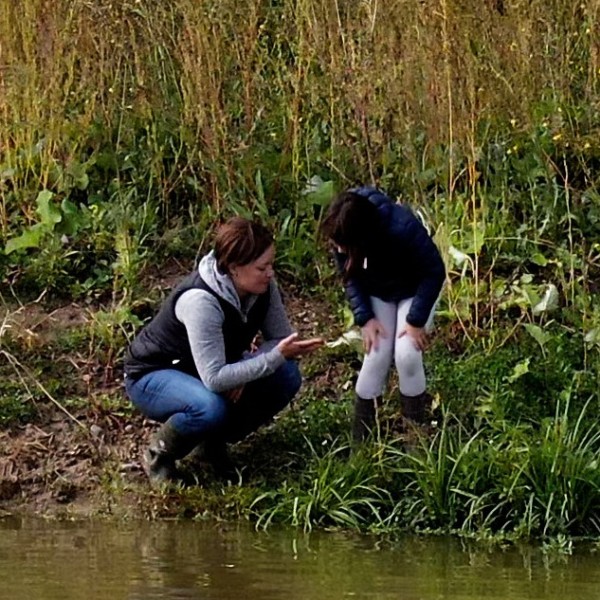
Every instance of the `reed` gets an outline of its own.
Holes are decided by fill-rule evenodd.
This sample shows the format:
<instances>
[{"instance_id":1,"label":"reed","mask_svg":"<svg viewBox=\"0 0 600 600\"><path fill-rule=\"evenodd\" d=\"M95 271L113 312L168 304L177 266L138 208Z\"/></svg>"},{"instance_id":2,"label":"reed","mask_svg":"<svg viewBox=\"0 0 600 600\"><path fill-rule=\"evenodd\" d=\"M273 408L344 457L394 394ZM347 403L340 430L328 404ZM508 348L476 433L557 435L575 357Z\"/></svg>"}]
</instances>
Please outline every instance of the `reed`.
<instances>
[{"instance_id":1,"label":"reed","mask_svg":"<svg viewBox=\"0 0 600 600\"><path fill-rule=\"evenodd\" d=\"M564 137L594 123L567 119L556 110L561 106L593 107L597 93L598 47L591 30L598 10L594 2L506 3L501 11L494 3L444 0L429 4L400 1L385 7L378 2L322 3L306 0L297 3L254 0L242 7L231 0L221 2L180 0L165 5L153 0L121 2L58 1L50 6L45 0L2 2L1 94L2 165L13 169L14 195L3 192L3 234L10 233L6 215L16 209L31 218L29 188L55 187L54 170L84 159L115 159L100 186L105 186L116 177L121 186L132 180L132 166L141 171L139 180L168 217L180 206L171 206L177 196L195 207L199 197L220 211L229 199L256 195L255 176L259 169L269 182L268 201L273 202L288 177L295 186L319 170L351 180L378 180L392 189L434 204L435 218L456 226L454 194L458 189L470 190L470 197L456 199L473 220L485 182L479 163L487 146L513 122L515 132L530 132L547 120L551 135ZM439 193L431 197L432 184Z\"/></svg>"},{"instance_id":2,"label":"reed","mask_svg":"<svg viewBox=\"0 0 600 600\"><path fill-rule=\"evenodd\" d=\"M381 509L388 501L388 492L378 484L378 474L371 463L362 456L355 457L351 463L347 462L348 447L338 441L324 451L317 449L308 442L309 462L308 467L301 473L298 481L285 481L279 488L261 493L255 498L249 508L256 520L256 527L265 529L274 523L285 523L308 531L316 527L334 527L359 530L368 527L376 528L382 524Z\"/></svg>"}]
</instances>

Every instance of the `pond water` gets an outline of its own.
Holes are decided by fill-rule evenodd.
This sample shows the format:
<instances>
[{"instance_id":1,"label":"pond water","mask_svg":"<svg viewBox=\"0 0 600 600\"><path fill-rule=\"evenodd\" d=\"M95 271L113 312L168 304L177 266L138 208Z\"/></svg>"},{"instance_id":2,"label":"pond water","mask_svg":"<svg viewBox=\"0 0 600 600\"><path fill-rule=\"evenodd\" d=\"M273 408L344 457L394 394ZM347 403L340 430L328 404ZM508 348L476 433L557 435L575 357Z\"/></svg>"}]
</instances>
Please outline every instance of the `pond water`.
<instances>
[{"instance_id":1,"label":"pond water","mask_svg":"<svg viewBox=\"0 0 600 600\"><path fill-rule=\"evenodd\" d=\"M575 551L571 556L545 554L539 549L530 548L493 550L451 539L407 537L390 545L374 537L322 532L307 534L291 530L256 532L249 527L189 522L51 522L12 518L0 520L0 598L14 600L109 600L188 599L229 600L254 599L317 600L352 598L416 600L511 599L579 600L600 597L600 562L592 547Z\"/></svg>"}]
</instances>

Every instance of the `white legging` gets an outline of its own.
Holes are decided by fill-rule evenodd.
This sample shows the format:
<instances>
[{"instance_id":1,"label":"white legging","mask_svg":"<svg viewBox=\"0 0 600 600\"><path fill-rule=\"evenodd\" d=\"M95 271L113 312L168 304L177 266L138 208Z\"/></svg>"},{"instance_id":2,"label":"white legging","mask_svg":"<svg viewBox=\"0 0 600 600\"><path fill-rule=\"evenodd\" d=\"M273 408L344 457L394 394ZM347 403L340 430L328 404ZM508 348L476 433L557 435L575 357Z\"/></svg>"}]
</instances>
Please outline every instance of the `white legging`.
<instances>
[{"instance_id":1,"label":"white legging","mask_svg":"<svg viewBox=\"0 0 600 600\"><path fill-rule=\"evenodd\" d=\"M401 394L408 396L416 396L424 392L426 388L426 382L422 356L422 352L416 348L412 340L407 335L397 338L397 332L402 330L406 324L406 320L413 298L406 299L399 302L386 302L376 297L371 297L371 305L376 318L384 327L387 333L387 338L379 338L379 345L377 350L371 350L369 354L365 355L356 385L356 394L365 399L374 399L382 394L386 384L393 357L399 376L399 385ZM426 327L427 331L431 328L435 306L430 315Z\"/></svg>"}]
</instances>

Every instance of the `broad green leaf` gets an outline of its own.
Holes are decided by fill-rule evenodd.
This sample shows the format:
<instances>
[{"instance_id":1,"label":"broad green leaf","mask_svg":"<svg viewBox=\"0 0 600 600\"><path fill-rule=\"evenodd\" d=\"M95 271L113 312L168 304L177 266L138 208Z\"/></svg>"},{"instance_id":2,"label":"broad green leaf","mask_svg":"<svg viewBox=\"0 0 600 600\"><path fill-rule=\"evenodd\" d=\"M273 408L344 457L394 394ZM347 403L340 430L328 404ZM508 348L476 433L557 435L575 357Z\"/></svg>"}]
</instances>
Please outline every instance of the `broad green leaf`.
<instances>
[{"instance_id":1,"label":"broad green leaf","mask_svg":"<svg viewBox=\"0 0 600 600\"><path fill-rule=\"evenodd\" d=\"M326 343L326 346L330 348L335 348L342 345L347 345L354 349L359 354L363 352L363 346L362 337L359 331L355 329L351 329L343 334L338 339Z\"/></svg>"},{"instance_id":2,"label":"broad green leaf","mask_svg":"<svg viewBox=\"0 0 600 600\"><path fill-rule=\"evenodd\" d=\"M551 311L557 309L559 305L559 294L557 289L554 284L549 284L541 300L534 306L532 311L535 316L542 313Z\"/></svg>"},{"instance_id":3,"label":"broad green leaf","mask_svg":"<svg viewBox=\"0 0 600 600\"><path fill-rule=\"evenodd\" d=\"M74 235L77 231L81 220L81 214L76 205L72 202L64 198L61 204L61 209L63 217L60 229L60 232L70 236Z\"/></svg>"},{"instance_id":4,"label":"broad green leaf","mask_svg":"<svg viewBox=\"0 0 600 600\"><path fill-rule=\"evenodd\" d=\"M597 327L592 329L585 334L584 340L587 344L594 345L600 345L600 328Z\"/></svg>"},{"instance_id":5,"label":"broad green leaf","mask_svg":"<svg viewBox=\"0 0 600 600\"><path fill-rule=\"evenodd\" d=\"M528 358L522 361L521 361L514 367L512 375L508 377L508 381L512 383L524 375L529 372L529 368L530 358Z\"/></svg>"},{"instance_id":6,"label":"broad green leaf","mask_svg":"<svg viewBox=\"0 0 600 600\"><path fill-rule=\"evenodd\" d=\"M547 265L548 261L543 254L537 252L530 256L530 260L535 264L542 267Z\"/></svg>"},{"instance_id":7,"label":"broad green leaf","mask_svg":"<svg viewBox=\"0 0 600 600\"><path fill-rule=\"evenodd\" d=\"M41 239L45 232L45 228L40 224L36 224L22 233L21 235L15 238L8 240L5 247L5 253L9 254L17 250L35 247L39 247Z\"/></svg>"},{"instance_id":8,"label":"broad green leaf","mask_svg":"<svg viewBox=\"0 0 600 600\"><path fill-rule=\"evenodd\" d=\"M468 255L454 247L454 246L450 245L448 249L448 253L453 260L456 265L460 267L467 261L472 265L472 261Z\"/></svg>"},{"instance_id":9,"label":"broad green leaf","mask_svg":"<svg viewBox=\"0 0 600 600\"><path fill-rule=\"evenodd\" d=\"M543 350L546 343L550 340L552 336L537 325L528 323L528 324L523 325L527 331L538 343Z\"/></svg>"},{"instance_id":10,"label":"broad green leaf","mask_svg":"<svg viewBox=\"0 0 600 600\"><path fill-rule=\"evenodd\" d=\"M48 190L43 190L38 195L36 199L37 207L36 211L41 218L41 222L52 229L56 223L60 222L62 218L62 214L59 208L51 202L54 194Z\"/></svg>"},{"instance_id":11,"label":"broad green leaf","mask_svg":"<svg viewBox=\"0 0 600 600\"><path fill-rule=\"evenodd\" d=\"M89 177L87 173L84 173L78 177L74 180L75 186L80 190L86 190L89 184Z\"/></svg>"},{"instance_id":12,"label":"broad green leaf","mask_svg":"<svg viewBox=\"0 0 600 600\"><path fill-rule=\"evenodd\" d=\"M76 161L72 161L68 166L67 171L68 175L72 178L73 184L77 189L84 190L88 188L89 182L89 177L87 174L87 164L85 163L83 164Z\"/></svg>"},{"instance_id":13,"label":"broad green leaf","mask_svg":"<svg viewBox=\"0 0 600 600\"><path fill-rule=\"evenodd\" d=\"M466 226L460 233L460 239L456 245L461 248L463 253L479 255L485 243L486 229L485 222L479 221Z\"/></svg>"},{"instance_id":14,"label":"broad green leaf","mask_svg":"<svg viewBox=\"0 0 600 600\"><path fill-rule=\"evenodd\" d=\"M319 206L324 206L330 202L335 193L333 181L324 181L318 176L313 176L307 184L302 194L312 205Z\"/></svg>"}]
</instances>

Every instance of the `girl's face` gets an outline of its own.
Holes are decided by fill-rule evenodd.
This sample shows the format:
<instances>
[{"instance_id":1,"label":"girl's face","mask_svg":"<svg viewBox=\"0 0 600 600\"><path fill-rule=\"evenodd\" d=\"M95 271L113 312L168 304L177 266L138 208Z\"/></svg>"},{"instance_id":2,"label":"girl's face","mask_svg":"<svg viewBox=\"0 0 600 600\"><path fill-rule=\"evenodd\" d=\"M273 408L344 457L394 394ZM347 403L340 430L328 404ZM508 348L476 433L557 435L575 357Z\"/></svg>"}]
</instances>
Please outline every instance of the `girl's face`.
<instances>
[{"instance_id":1,"label":"girl's face","mask_svg":"<svg viewBox=\"0 0 600 600\"><path fill-rule=\"evenodd\" d=\"M273 267L275 255L275 246L271 245L264 253L255 260L245 265L232 267L231 272L232 280L240 298L253 294L257 295L265 293L268 290L270 282L273 277L274 273Z\"/></svg>"}]
</instances>

